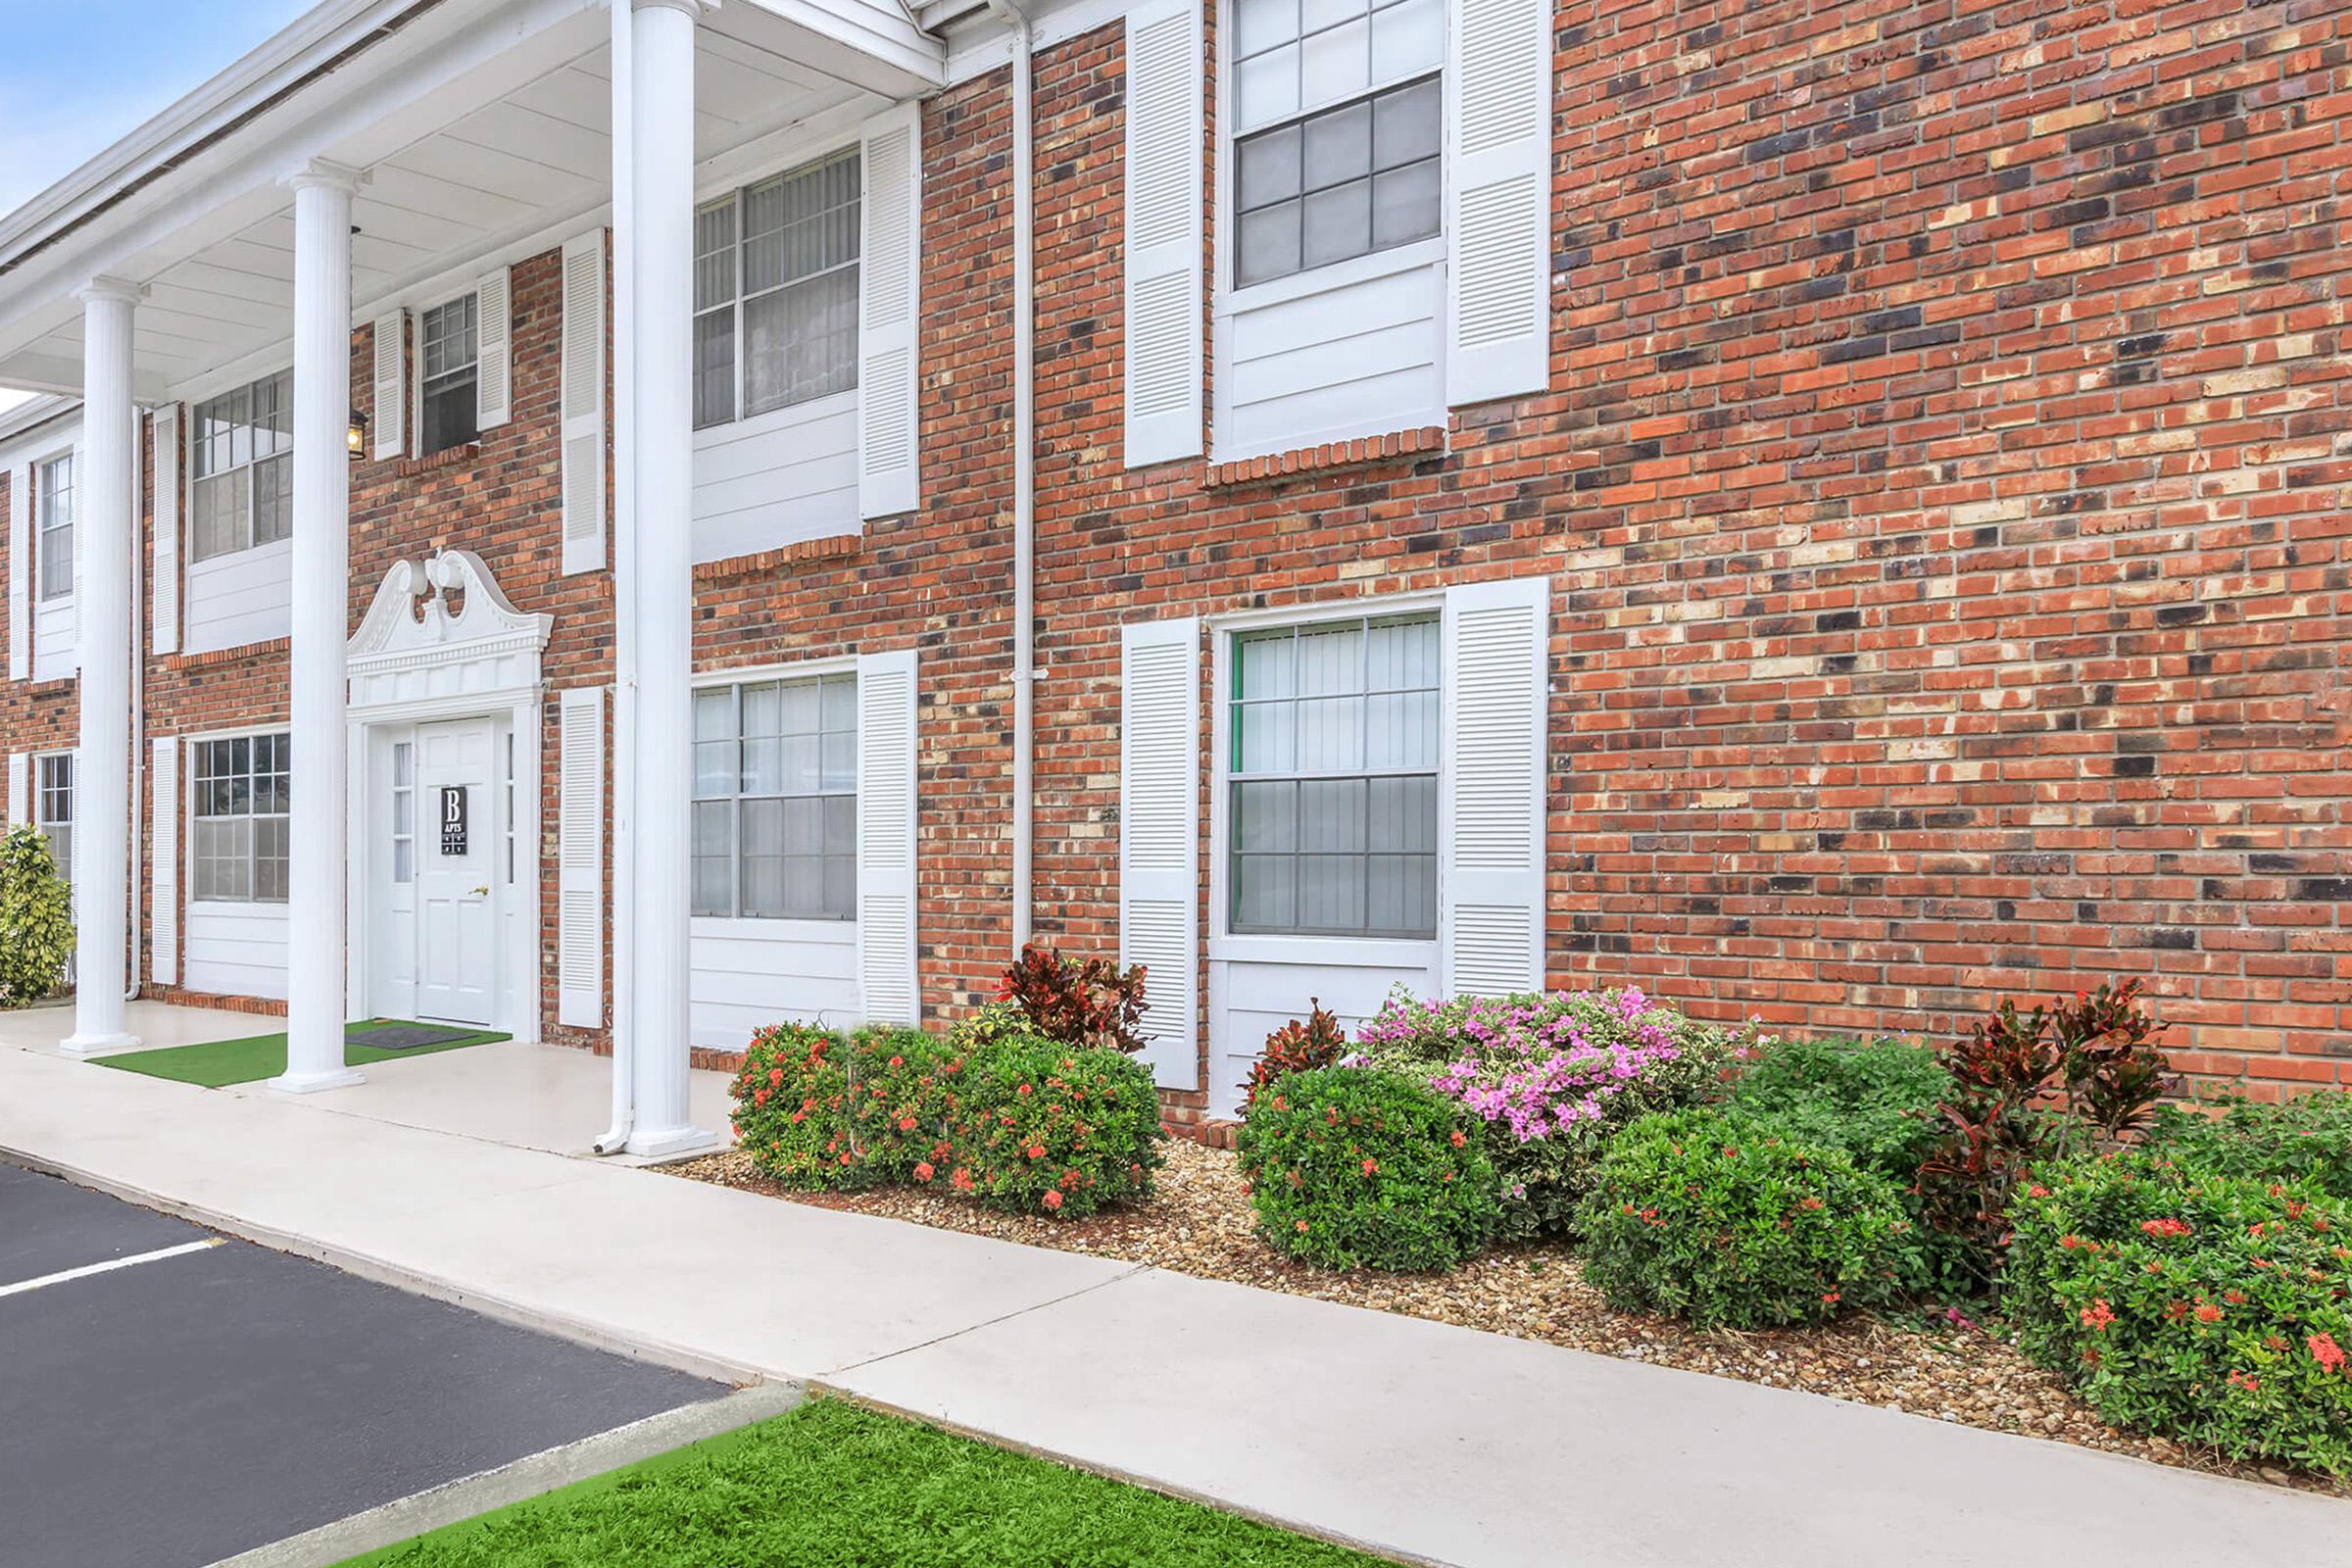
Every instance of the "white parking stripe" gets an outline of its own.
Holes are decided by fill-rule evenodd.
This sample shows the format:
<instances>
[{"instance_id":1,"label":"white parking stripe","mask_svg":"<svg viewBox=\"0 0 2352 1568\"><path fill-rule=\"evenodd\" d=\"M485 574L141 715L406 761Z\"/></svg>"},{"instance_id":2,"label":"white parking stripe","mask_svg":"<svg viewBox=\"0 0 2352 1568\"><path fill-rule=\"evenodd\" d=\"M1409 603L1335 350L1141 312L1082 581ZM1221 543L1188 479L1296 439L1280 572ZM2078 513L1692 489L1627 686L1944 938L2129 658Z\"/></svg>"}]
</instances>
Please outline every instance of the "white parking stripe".
<instances>
[{"instance_id":1,"label":"white parking stripe","mask_svg":"<svg viewBox=\"0 0 2352 1568\"><path fill-rule=\"evenodd\" d=\"M216 1236L194 1242L59 1272L0 1287L0 1298L145 1263L188 1254L220 1246L227 1238Z\"/></svg>"}]
</instances>

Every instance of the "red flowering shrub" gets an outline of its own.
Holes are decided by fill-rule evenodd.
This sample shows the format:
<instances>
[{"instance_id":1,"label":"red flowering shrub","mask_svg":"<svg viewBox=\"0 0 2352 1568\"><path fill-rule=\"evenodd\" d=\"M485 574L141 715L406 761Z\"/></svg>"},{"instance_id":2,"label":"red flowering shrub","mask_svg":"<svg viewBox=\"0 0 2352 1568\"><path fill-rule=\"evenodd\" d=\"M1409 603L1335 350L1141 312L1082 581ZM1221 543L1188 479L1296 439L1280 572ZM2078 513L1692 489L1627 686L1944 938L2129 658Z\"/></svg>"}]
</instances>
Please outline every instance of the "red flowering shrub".
<instances>
[{"instance_id":1,"label":"red flowering shrub","mask_svg":"<svg viewBox=\"0 0 2352 1568\"><path fill-rule=\"evenodd\" d=\"M794 1186L842 1191L875 1184L919 1181L918 1169L946 1140L950 1123L962 1113L962 1060L938 1040L912 1029L866 1029L848 1038L814 1025L788 1023L764 1028L754 1038L733 1083L734 1124L740 1147L764 1173Z\"/></svg>"},{"instance_id":2,"label":"red flowering shrub","mask_svg":"<svg viewBox=\"0 0 2352 1568\"><path fill-rule=\"evenodd\" d=\"M1241 1168L1248 1180L1260 1237L1274 1250L1322 1268L1451 1269L1483 1250L1500 1220L1495 1174L1486 1152L1484 1127L1462 1104L1403 1075L1371 1068L1331 1066L1292 1074L1271 1085L1247 1110L1238 1140Z\"/></svg>"},{"instance_id":3,"label":"red flowering shrub","mask_svg":"<svg viewBox=\"0 0 2352 1568\"><path fill-rule=\"evenodd\" d=\"M1145 1044L1136 1030L1145 1009L1145 968L1139 965L1120 970L1109 960L1098 957L1080 961L1029 943L1015 962L1002 974L996 999L1017 1007L1030 1035L1063 1045L1105 1048L1132 1054Z\"/></svg>"},{"instance_id":4,"label":"red flowering shrub","mask_svg":"<svg viewBox=\"0 0 2352 1568\"><path fill-rule=\"evenodd\" d=\"M1335 1014L1320 1007L1319 999L1310 999L1310 1013L1304 1022L1295 1019L1269 1035L1249 1079L1241 1086L1246 1090L1245 1107L1253 1102L1262 1088L1289 1074L1333 1065L1348 1051L1346 1036Z\"/></svg>"},{"instance_id":5,"label":"red flowering shrub","mask_svg":"<svg viewBox=\"0 0 2352 1568\"><path fill-rule=\"evenodd\" d=\"M961 1086L962 1112L950 1126L946 1167L952 1190L1015 1212L1076 1218L1115 1202L1149 1198L1163 1137L1152 1073L1134 1058L1106 1049L1073 1047L1043 1039L1012 1037L973 1053Z\"/></svg>"},{"instance_id":6,"label":"red flowering shrub","mask_svg":"<svg viewBox=\"0 0 2352 1568\"><path fill-rule=\"evenodd\" d=\"M2313 1187L2205 1172L2155 1150L2135 1149L2121 1154L2042 1165L2017 1199L2003 1300L2028 1354L2069 1377L2104 1421L2208 1446L2234 1457L2283 1461L2336 1474L2352 1472L2352 1375L2347 1375L2345 1348L2352 1345L2352 1211Z\"/></svg>"}]
</instances>

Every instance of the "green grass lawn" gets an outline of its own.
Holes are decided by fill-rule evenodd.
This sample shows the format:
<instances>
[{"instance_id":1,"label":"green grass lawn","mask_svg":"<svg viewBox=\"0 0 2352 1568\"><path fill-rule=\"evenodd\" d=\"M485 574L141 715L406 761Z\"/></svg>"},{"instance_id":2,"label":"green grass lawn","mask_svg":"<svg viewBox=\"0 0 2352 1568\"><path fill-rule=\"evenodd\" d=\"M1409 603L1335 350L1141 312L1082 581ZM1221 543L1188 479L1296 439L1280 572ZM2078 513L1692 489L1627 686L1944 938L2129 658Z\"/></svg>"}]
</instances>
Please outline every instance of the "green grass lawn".
<instances>
[{"instance_id":1,"label":"green grass lawn","mask_svg":"<svg viewBox=\"0 0 2352 1568\"><path fill-rule=\"evenodd\" d=\"M835 1400L818 1398L787 1414L348 1561L342 1568L1372 1568L1380 1559Z\"/></svg>"},{"instance_id":2,"label":"green grass lawn","mask_svg":"<svg viewBox=\"0 0 2352 1568\"><path fill-rule=\"evenodd\" d=\"M286 1070L287 1036L281 1031L239 1039L126 1053L93 1058L101 1065L211 1088L263 1081ZM368 1047L360 1037L400 1020L377 1020L347 1025L345 1063L355 1067L509 1039L503 1032L480 1031L453 1041L399 1050L380 1050Z\"/></svg>"}]
</instances>

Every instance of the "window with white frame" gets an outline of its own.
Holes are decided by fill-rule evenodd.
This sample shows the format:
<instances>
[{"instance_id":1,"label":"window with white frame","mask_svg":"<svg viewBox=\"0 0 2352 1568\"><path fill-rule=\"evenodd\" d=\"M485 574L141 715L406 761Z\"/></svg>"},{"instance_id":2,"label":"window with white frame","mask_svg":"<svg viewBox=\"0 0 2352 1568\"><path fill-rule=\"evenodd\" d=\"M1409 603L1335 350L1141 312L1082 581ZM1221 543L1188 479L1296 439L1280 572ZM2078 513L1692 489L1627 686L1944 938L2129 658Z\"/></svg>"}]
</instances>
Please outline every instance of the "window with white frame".
<instances>
[{"instance_id":1,"label":"window with white frame","mask_svg":"<svg viewBox=\"0 0 2352 1568\"><path fill-rule=\"evenodd\" d=\"M199 562L290 538L292 515L291 471L291 369L228 391L195 406L191 425L192 487L190 528L190 560Z\"/></svg>"},{"instance_id":2,"label":"window with white frame","mask_svg":"<svg viewBox=\"0 0 2352 1568\"><path fill-rule=\"evenodd\" d=\"M1445 23L1442 0L1239 0L1233 48L1235 285L1247 286L1435 236L1442 230L1442 81Z\"/></svg>"},{"instance_id":3,"label":"window with white frame","mask_svg":"<svg viewBox=\"0 0 2352 1568\"><path fill-rule=\"evenodd\" d=\"M858 383L861 177L860 154L854 147L754 184L698 210L695 221L694 419L698 429L853 389Z\"/></svg>"},{"instance_id":4,"label":"window with white frame","mask_svg":"<svg viewBox=\"0 0 2352 1568\"><path fill-rule=\"evenodd\" d=\"M74 588L74 538L76 478L73 455L67 454L37 465L35 486L39 597L45 602L70 596Z\"/></svg>"},{"instance_id":5,"label":"window with white frame","mask_svg":"<svg viewBox=\"0 0 2352 1568\"><path fill-rule=\"evenodd\" d=\"M421 376L419 455L428 456L478 440L479 327L477 295L470 293L423 311L418 330L419 366Z\"/></svg>"},{"instance_id":6,"label":"window with white frame","mask_svg":"<svg viewBox=\"0 0 2352 1568\"><path fill-rule=\"evenodd\" d=\"M34 808L34 823L47 841L58 875L71 878L73 863L74 781L74 757L70 752L37 756Z\"/></svg>"},{"instance_id":7,"label":"window with white frame","mask_svg":"<svg viewBox=\"0 0 2352 1568\"><path fill-rule=\"evenodd\" d=\"M277 732L193 742L191 788L193 898L203 902L285 903L288 883L288 814L290 803L290 734Z\"/></svg>"},{"instance_id":8,"label":"window with white frame","mask_svg":"<svg viewBox=\"0 0 2352 1568\"><path fill-rule=\"evenodd\" d=\"M1439 617L1426 613L1315 621L1274 630L1238 633L1231 640L1228 779L1228 928L1232 933L1431 939L1436 931L1442 655Z\"/></svg>"},{"instance_id":9,"label":"window with white frame","mask_svg":"<svg viewBox=\"0 0 2352 1568\"><path fill-rule=\"evenodd\" d=\"M709 916L854 919L857 911L857 677L844 673L704 688L694 695L693 913Z\"/></svg>"}]
</instances>

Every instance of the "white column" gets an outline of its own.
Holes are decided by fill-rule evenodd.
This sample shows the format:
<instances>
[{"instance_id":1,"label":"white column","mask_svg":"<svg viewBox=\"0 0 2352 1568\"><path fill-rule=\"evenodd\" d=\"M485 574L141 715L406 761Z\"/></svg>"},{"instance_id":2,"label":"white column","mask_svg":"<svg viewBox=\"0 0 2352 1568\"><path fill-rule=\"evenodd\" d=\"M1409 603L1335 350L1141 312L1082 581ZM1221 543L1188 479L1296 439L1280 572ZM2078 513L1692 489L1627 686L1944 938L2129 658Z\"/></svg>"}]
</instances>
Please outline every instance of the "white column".
<instances>
[{"instance_id":1,"label":"white column","mask_svg":"<svg viewBox=\"0 0 2352 1568\"><path fill-rule=\"evenodd\" d=\"M268 1087L286 1092L307 1092L360 1083L363 1076L345 1065L347 876L346 645L348 634L349 417L351 362L350 220L356 172L318 161L288 181L295 193L295 276L292 432L291 803L289 828L287 1070Z\"/></svg>"},{"instance_id":2,"label":"white column","mask_svg":"<svg viewBox=\"0 0 2352 1568\"><path fill-rule=\"evenodd\" d=\"M696 21L708 7L702 0L634 0L631 45L631 186L626 216L634 307L626 319L635 342L617 358L633 380L635 548L617 591L631 599L637 691L632 741L635 808L628 842L628 920L630 1065L634 1078L634 1122L626 1147L634 1154L662 1154L710 1143L712 1135L691 1124L688 1100L690 1033L691 569L694 56Z\"/></svg>"},{"instance_id":3,"label":"white column","mask_svg":"<svg viewBox=\"0 0 2352 1568\"><path fill-rule=\"evenodd\" d=\"M74 808L77 866L73 881L76 942L75 1028L61 1048L77 1055L119 1050L140 1043L123 1030L127 968L131 617L138 465L131 390L134 307L142 291L132 284L101 277L84 289L83 458L87 471L75 475L81 566L76 602L76 644L80 664Z\"/></svg>"}]
</instances>

